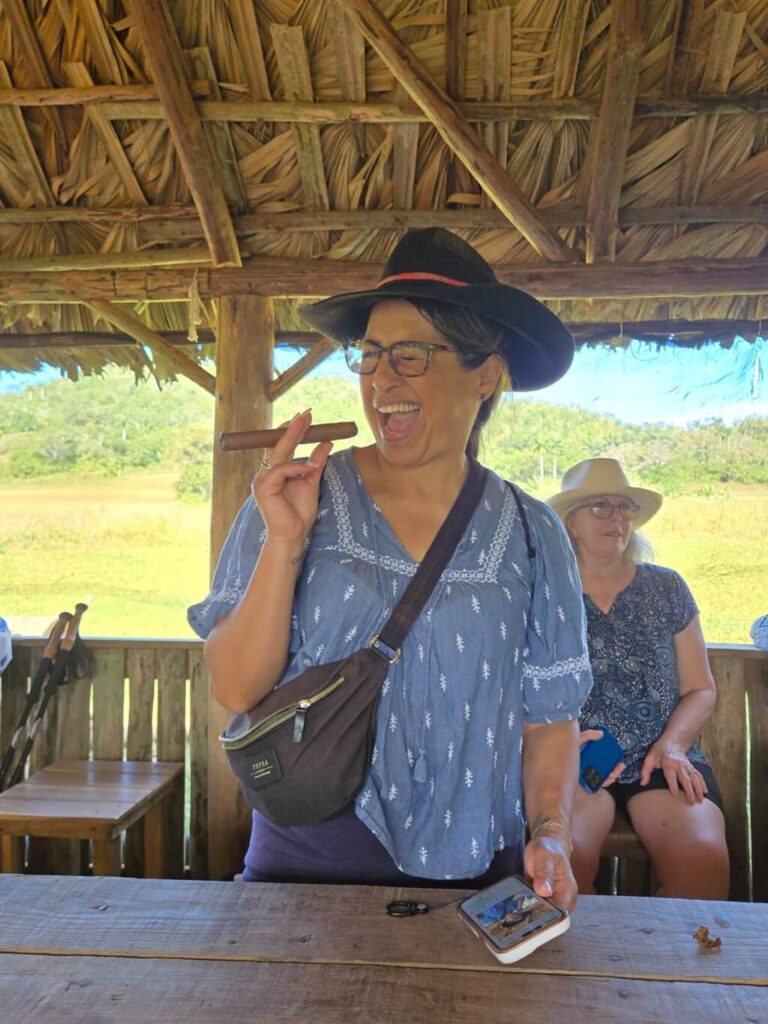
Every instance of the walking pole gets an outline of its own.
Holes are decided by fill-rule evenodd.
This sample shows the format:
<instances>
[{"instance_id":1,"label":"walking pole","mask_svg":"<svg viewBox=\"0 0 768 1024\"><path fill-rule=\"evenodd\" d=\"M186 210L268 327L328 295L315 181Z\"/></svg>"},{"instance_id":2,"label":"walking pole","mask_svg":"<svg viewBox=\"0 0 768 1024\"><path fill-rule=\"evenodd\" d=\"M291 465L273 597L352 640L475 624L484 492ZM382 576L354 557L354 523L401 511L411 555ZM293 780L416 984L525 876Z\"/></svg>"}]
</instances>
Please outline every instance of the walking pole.
<instances>
[{"instance_id":1,"label":"walking pole","mask_svg":"<svg viewBox=\"0 0 768 1024\"><path fill-rule=\"evenodd\" d=\"M47 706L59 685L63 683L69 667L71 655L78 633L80 621L88 606L83 603L77 603L74 614L67 623L64 636L60 643L37 710L34 721L10 781L11 787L22 780L25 764L42 723Z\"/></svg>"},{"instance_id":2,"label":"walking pole","mask_svg":"<svg viewBox=\"0 0 768 1024\"><path fill-rule=\"evenodd\" d=\"M4 791L6 777L22 737L28 719L34 707L38 702L44 684L50 673L67 623L73 618L70 612L61 612L50 634L29 691L15 732L0 764L0 792Z\"/></svg>"}]
</instances>

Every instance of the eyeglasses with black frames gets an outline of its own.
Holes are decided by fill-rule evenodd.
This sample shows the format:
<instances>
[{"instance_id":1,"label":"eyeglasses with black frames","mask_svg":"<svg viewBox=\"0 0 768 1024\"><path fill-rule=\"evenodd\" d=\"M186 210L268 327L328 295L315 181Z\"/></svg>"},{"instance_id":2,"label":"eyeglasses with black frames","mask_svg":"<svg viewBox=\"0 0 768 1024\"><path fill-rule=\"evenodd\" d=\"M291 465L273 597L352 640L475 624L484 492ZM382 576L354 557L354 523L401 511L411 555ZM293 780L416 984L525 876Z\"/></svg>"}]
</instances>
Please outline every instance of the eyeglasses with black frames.
<instances>
[{"instance_id":1,"label":"eyeglasses with black frames","mask_svg":"<svg viewBox=\"0 0 768 1024\"><path fill-rule=\"evenodd\" d=\"M399 341L385 348L372 341L363 340L344 345L344 352L347 365L354 373L361 375L370 375L375 372L382 354L386 353L391 369L397 374L404 377L417 377L426 373L433 352L437 350L453 351L450 347L445 345L415 341Z\"/></svg>"},{"instance_id":2,"label":"eyeglasses with black frames","mask_svg":"<svg viewBox=\"0 0 768 1024\"><path fill-rule=\"evenodd\" d=\"M604 499L600 499L577 506L573 511L577 511L583 508L588 508L594 517L603 520L611 519L617 510L621 520L626 522L633 521L641 510L637 504L629 499L624 499L616 503Z\"/></svg>"}]
</instances>

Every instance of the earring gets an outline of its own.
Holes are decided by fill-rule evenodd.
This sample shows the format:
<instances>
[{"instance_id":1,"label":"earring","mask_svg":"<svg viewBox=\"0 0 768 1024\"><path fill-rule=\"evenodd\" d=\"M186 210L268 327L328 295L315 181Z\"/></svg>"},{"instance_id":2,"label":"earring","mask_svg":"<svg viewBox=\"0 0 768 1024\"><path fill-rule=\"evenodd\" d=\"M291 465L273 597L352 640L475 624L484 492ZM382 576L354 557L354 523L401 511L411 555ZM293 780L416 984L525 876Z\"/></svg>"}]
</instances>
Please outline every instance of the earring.
<instances>
[{"instance_id":1,"label":"earring","mask_svg":"<svg viewBox=\"0 0 768 1024\"><path fill-rule=\"evenodd\" d=\"M487 397L485 393L484 392L480 392L479 394L479 398L481 402L481 403L485 401Z\"/></svg>"}]
</instances>

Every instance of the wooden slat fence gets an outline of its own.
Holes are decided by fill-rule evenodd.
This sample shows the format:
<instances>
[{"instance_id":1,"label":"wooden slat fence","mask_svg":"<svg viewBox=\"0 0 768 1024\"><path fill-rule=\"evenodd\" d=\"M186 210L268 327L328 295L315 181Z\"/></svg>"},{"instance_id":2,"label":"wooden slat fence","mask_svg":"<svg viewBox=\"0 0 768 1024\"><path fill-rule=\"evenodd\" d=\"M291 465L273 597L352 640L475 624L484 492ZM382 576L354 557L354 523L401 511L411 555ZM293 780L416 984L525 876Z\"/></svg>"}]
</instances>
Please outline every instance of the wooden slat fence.
<instances>
[{"instance_id":1,"label":"wooden slat fence","mask_svg":"<svg viewBox=\"0 0 768 1024\"><path fill-rule=\"evenodd\" d=\"M184 795L180 793L172 809L171 833L175 843L173 874L181 875L183 868L194 878L208 877L207 753L207 682L200 640L87 639L92 664L89 675L62 688L51 705L30 762L30 771L65 757L85 758L186 760ZM709 656L719 690L718 706L703 732L703 747L713 761L727 809L728 842L732 861L732 899L768 901L768 654L746 645L709 644ZM40 638L14 639L14 658L2 679L0 690L0 750L4 752L18 721L30 679L44 648ZM30 869L69 871L84 854L48 840L30 843ZM126 874L143 873L140 825L127 835L124 853Z\"/></svg>"}]
</instances>

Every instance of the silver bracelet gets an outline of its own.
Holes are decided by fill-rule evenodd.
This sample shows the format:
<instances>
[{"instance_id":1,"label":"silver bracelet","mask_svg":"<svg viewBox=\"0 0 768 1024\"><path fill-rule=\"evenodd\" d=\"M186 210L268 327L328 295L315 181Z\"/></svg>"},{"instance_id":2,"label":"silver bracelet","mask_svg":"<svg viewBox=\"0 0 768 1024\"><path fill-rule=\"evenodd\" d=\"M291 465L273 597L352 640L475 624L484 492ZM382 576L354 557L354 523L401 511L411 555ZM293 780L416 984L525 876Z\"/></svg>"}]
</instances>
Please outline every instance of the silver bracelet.
<instances>
[{"instance_id":1,"label":"silver bracelet","mask_svg":"<svg viewBox=\"0 0 768 1024\"><path fill-rule=\"evenodd\" d=\"M546 828L556 828L560 829L566 833L568 840L569 852L573 852L573 842L570 827L565 822L555 818L547 817L536 819L530 834L531 839L536 839Z\"/></svg>"}]
</instances>

